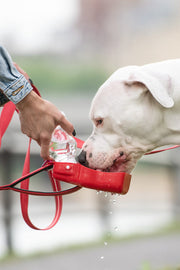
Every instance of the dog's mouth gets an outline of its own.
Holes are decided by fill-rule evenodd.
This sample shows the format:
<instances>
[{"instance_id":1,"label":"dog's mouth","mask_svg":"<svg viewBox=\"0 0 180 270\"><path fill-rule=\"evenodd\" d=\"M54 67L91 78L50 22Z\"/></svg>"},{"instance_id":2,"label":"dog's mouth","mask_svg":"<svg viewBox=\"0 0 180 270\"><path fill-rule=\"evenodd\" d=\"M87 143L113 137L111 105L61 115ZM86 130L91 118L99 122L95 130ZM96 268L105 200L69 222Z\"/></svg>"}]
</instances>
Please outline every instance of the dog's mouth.
<instances>
[{"instance_id":1,"label":"dog's mouth","mask_svg":"<svg viewBox=\"0 0 180 270\"><path fill-rule=\"evenodd\" d=\"M83 166L96 170L106 172L124 172L129 173L133 168L134 161L133 163L132 160L132 159L129 154L126 153L121 150L121 151L118 150L108 155L104 154L104 153L96 155L96 156L91 154L91 157L90 157L87 161L85 157L88 156L90 156L90 154L88 155L87 154L85 151L82 151L80 155L78 157L78 162L80 162Z\"/></svg>"},{"instance_id":2,"label":"dog's mouth","mask_svg":"<svg viewBox=\"0 0 180 270\"><path fill-rule=\"evenodd\" d=\"M127 165L128 161L127 157L124 157L124 155L122 156L120 156L114 160L112 165L105 169L104 170L104 171L109 172L127 172Z\"/></svg>"},{"instance_id":3,"label":"dog's mouth","mask_svg":"<svg viewBox=\"0 0 180 270\"><path fill-rule=\"evenodd\" d=\"M128 168L128 161L129 161L126 155L122 152L121 151L120 156L119 156L115 159L113 161L111 165L107 167L102 169L103 168L95 168L96 170L106 172L125 172L129 171Z\"/></svg>"}]
</instances>

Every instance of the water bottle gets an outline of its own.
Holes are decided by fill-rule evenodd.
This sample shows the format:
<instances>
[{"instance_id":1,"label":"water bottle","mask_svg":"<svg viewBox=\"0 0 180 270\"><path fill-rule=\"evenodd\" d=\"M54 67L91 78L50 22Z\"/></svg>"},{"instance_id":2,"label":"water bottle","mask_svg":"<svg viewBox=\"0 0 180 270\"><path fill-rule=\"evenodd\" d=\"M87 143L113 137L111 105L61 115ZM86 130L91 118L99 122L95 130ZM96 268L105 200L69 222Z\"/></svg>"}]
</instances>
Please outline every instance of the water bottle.
<instances>
[{"instance_id":1,"label":"water bottle","mask_svg":"<svg viewBox=\"0 0 180 270\"><path fill-rule=\"evenodd\" d=\"M62 162L77 163L75 158L76 156L77 145L76 142L72 136L71 136L59 126L57 126L52 135L49 151L51 157L57 162Z\"/></svg>"}]
</instances>

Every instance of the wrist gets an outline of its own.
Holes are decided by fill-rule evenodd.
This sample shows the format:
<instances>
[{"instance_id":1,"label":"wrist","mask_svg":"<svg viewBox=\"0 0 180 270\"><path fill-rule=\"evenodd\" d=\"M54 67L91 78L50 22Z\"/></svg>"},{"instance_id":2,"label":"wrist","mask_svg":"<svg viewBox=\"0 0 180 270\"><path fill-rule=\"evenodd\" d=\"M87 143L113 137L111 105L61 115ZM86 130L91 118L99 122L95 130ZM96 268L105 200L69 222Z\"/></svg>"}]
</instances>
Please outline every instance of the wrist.
<instances>
[{"instance_id":1,"label":"wrist","mask_svg":"<svg viewBox=\"0 0 180 270\"><path fill-rule=\"evenodd\" d=\"M27 81L23 75L20 75L20 77L10 83L6 88L2 90L3 92L9 100L10 100L15 104L19 103L22 100L33 90L33 88L29 82Z\"/></svg>"},{"instance_id":2,"label":"wrist","mask_svg":"<svg viewBox=\"0 0 180 270\"><path fill-rule=\"evenodd\" d=\"M20 111L21 111L26 107L34 106L36 102L40 99L42 99L33 91L32 91L26 95L21 101L16 104L17 109Z\"/></svg>"}]
</instances>

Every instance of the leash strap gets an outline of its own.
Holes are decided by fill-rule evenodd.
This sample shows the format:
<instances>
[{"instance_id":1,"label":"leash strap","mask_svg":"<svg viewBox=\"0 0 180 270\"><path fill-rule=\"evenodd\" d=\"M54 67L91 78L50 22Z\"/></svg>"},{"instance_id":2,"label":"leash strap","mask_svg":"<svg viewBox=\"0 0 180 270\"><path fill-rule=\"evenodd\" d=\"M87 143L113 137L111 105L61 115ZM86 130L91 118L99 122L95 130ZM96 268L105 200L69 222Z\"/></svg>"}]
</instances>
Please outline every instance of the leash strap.
<instances>
[{"instance_id":1,"label":"leash strap","mask_svg":"<svg viewBox=\"0 0 180 270\"><path fill-rule=\"evenodd\" d=\"M30 173L30 151L31 139L30 139L24 163L24 169L23 167L22 177L16 180L10 184L5 185L0 187L0 190L12 190L20 192L20 200L22 215L27 225L33 229L38 230L48 230L55 226L59 219L61 215L62 209L62 195L69 194L80 189L80 186L76 186L67 190L63 191L61 189L60 181L55 179L53 176L52 170L53 164L51 163L44 164L42 167ZM56 208L54 217L50 225L44 228L39 228L32 223L29 217L29 208L28 210L29 202L29 195L48 196L54 196L55 200L55 204ZM30 177L44 170L48 170L49 177L52 185L53 192L33 191L29 190L29 177ZM1 142L4 134L7 129L15 111L17 107L10 101L5 104L2 110L0 117L0 148L1 146ZM22 73L31 84L35 92L40 96L40 94L38 90L33 84L30 80L28 75L15 63L16 68ZM153 151L145 154L147 155L153 154L180 147L179 144L175 146L171 147L165 149ZM77 138L73 138L76 140L78 148L82 148L84 141ZM14 186L19 183L21 183L19 188Z\"/></svg>"},{"instance_id":2,"label":"leash strap","mask_svg":"<svg viewBox=\"0 0 180 270\"><path fill-rule=\"evenodd\" d=\"M56 207L55 214L54 218L50 225L45 228L41 229L35 226L31 221L29 217L28 211L29 199L29 193L24 193L21 191L20 195L20 199L22 214L25 221L30 227L36 230L48 230L52 228L58 221L60 217L62 209L62 196L60 195L55 196L55 203ZM15 111L16 107L12 102L7 102L9 103L5 104L2 110L0 117L0 147L1 145L2 137L7 129ZM25 159L24 166L22 174L22 177L30 173L30 150L31 140L30 138L27 153ZM58 181L53 178L52 171L48 172L52 187L54 192L58 192L57 193L61 191L60 181ZM22 73L31 84L33 88L33 92L34 90L39 96L40 94L38 90L33 84L30 80L28 75L16 64L15 63L16 68ZM29 178L26 178L21 184L20 189L29 191ZM14 191L16 188L16 192L19 189L14 187Z\"/></svg>"},{"instance_id":3,"label":"leash strap","mask_svg":"<svg viewBox=\"0 0 180 270\"><path fill-rule=\"evenodd\" d=\"M8 184L1 186L0 187L0 191L3 190L10 190L21 193L37 196L55 196L71 194L72 193L79 190L82 187L78 186L75 186L66 190L62 190L53 192L35 191L27 189L24 189L16 187L16 185L33 176L43 171L46 171L53 168L54 164L50 162L51 163L47 162L49 163L42 165L43 166L19 178Z\"/></svg>"},{"instance_id":4,"label":"leash strap","mask_svg":"<svg viewBox=\"0 0 180 270\"><path fill-rule=\"evenodd\" d=\"M61 214L62 208L62 196L60 193L55 196L55 206L56 204L55 214L54 218L50 225L45 228L41 229L35 226L31 221L29 217L29 212L28 208L29 204L29 178L26 177L24 181L20 184L20 189L16 188L13 187L14 183L10 186L6 185L8 186L0 189L12 189L20 192L20 200L22 215L27 225L36 230L48 230L55 226L59 219ZM16 107L15 106L12 102L7 102L9 103L5 104L2 110L0 117L0 146L1 144L2 138L4 134L7 129L10 122L14 113ZM30 169L30 151L31 139L30 139L24 163L24 166L22 174L22 178L25 176L29 175ZM53 190L53 191L57 193L61 191L60 181L54 179L52 175L52 171L48 171L49 176ZM38 193L38 195L43 195L39 193ZM21 191L24 190L25 192Z\"/></svg>"},{"instance_id":5,"label":"leash strap","mask_svg":"<svg viewBox=\"0 0 180 270\"><path fill-rule=\"evenodd\" d=\"M28 209L29 203L29 194L23 193L21 191L20 196L20 198L22 215L27 225L33 229L38 230L48 230L55 226L59 219L61 214L62 208L62 196L55 196L55 203L56 207L55 214L54 218L50 225L45 228L41 229L35 226L31 221L29 217ZM29 174L30 170L30 150L31 140L30 138L28 148L25 159L23 171L22 176ZM56 181L52 176L52 172L50 171L48 171L49 177L52 185L53 191L57 192L61 190L60 181ZM21 183L20 187L25 190L29 190L29 178L26 179L26 180Z\"/></svg>"},{"instance_id":6,"label":"leash strap","mask_svg":"<svg viewBox=\"0 0 180 270\"><path fill-rule=\"evenodd\" d=\"M147 153L145 153L145 155L149 155L163 152L169 150L176 149L174 148L179 148L180 146L180 145L176 145L168 148L152 151Z\"/></svg>"},{"instance_id":7,"label":"leash strap","mask_svg":"<svg viewBox=\"0 0 180 270\"><path fill-rule=\"evenodd\" d=\"M15 104L13 104L10 100L9 102L5 104L2 110L0 117L0 149L1 147L1 143L3 136L6 131L13 116L15 109L16 109Z\"/></svg>"}]
</instances>

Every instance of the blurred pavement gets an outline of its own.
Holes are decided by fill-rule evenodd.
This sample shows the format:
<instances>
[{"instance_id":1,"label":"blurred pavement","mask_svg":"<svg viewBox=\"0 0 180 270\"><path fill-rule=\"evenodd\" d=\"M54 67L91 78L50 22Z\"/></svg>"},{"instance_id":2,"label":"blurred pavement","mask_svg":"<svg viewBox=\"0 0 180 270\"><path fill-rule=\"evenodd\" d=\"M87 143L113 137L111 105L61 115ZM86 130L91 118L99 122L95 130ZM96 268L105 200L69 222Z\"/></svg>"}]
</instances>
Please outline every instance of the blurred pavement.
<instances>
[{"instance_id":1,"label":"blurred pavement","mask_svg":"<svg viewBox=\"0 0 180 270\"><path fill-rule=\"evenodd\" d=\"M136 239L118 243L106 243L98 247L92 247L73 251L69 251L47 256L18 260L0 264L0 270L12 270L16 269L21 270L37 270L41 269L46 270L53 269L70 270L68 269L79 270L93 270L91 269L100 270L139 270L144 269L145 265L149 266L147 269L155 270L170 266L180 266L180 234L171 234L171 235L151 237L148 238Z\"/></svg>"}]
</instances>

